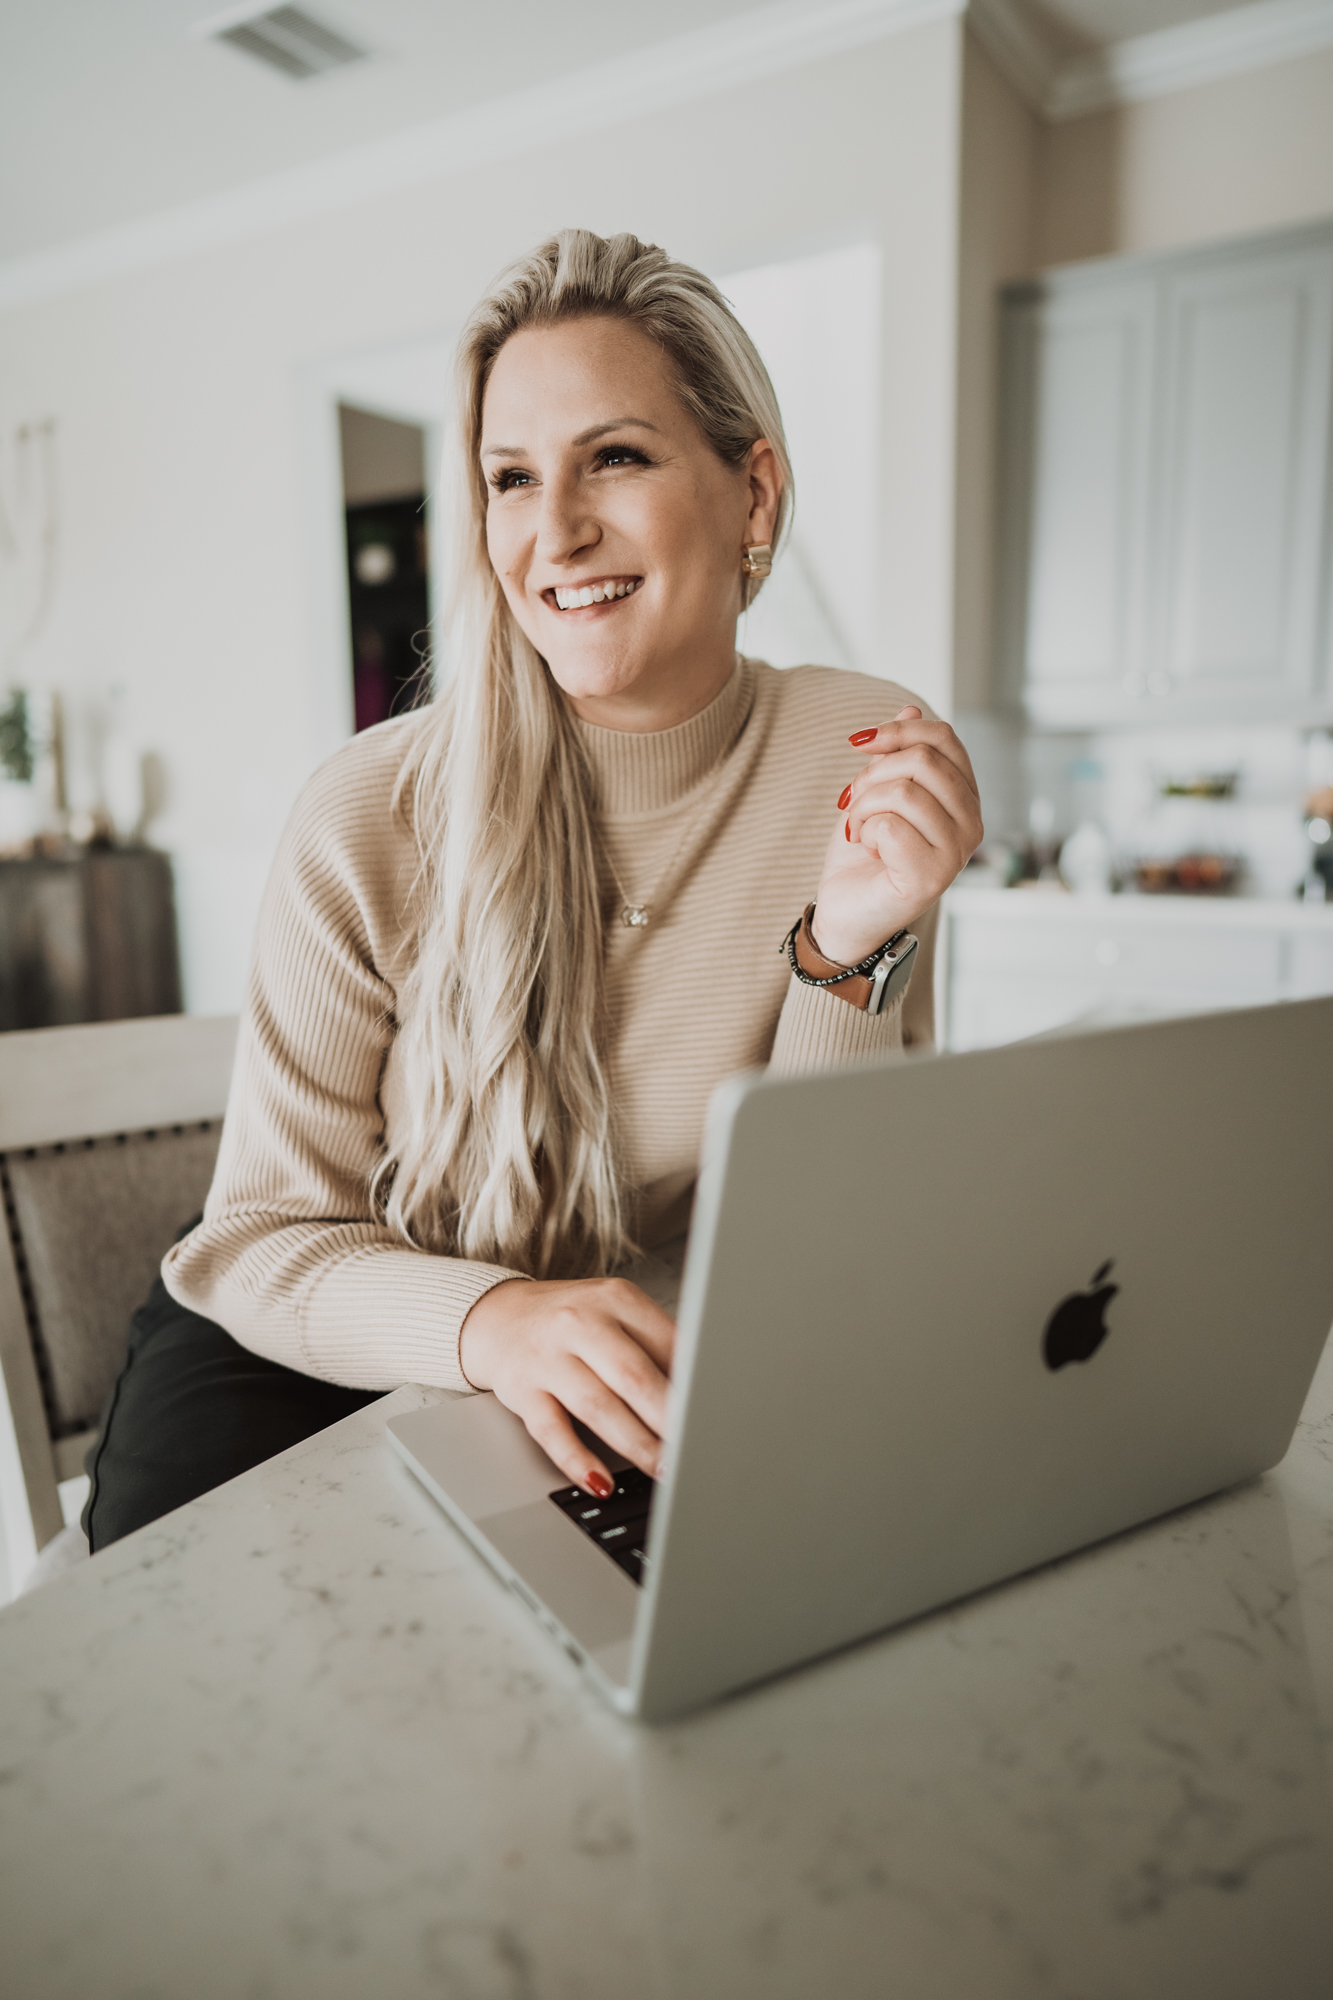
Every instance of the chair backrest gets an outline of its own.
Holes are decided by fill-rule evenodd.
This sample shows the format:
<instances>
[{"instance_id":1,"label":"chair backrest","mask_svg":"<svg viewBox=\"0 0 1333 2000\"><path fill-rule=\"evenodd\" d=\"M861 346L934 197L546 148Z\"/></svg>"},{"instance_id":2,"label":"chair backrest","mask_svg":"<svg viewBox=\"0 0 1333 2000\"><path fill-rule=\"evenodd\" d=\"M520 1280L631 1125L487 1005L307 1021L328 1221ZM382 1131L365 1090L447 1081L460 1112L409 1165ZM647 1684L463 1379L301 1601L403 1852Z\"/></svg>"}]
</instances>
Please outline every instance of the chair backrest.
<instances>
[{"instance_id":1,"label":"chair backrest","mask_svg":"<svg viewBox=\"0 0 1333 2000\"><path fill-rule=\"evenodd\" d=\"M62 1525L58 1481L76 1475L124 1356L131 1314L149 1291L163 1254L182 1225L201 1209L212 1176L235 1045L236 1020L173 1016L0 1035L0 1176L7 1226L0 1239L0 1365L7 1394L9 1424L0 1424L0 1500L14 1581Z\"/></svg>"}]
</instances>

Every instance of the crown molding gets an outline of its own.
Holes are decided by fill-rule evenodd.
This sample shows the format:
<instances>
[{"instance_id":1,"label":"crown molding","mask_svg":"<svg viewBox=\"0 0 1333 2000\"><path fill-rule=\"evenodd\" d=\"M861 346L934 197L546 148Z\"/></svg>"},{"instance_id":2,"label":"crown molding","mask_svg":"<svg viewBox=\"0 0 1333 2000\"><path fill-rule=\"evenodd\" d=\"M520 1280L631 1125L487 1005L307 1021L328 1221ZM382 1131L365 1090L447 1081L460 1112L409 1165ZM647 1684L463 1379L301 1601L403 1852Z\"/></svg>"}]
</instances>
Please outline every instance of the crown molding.
<instances>
[{"instance_id":1,"label":"crown molding","mask_svg":"<svg viewBox=\"0 0 1333 2000\"><path fill-rule=\"evenodd\" d=\"M575 75L518 91L199 200L178 206L55 248L0 262L0 312L12 310L401 190L595 129L778 73L943 19L962 16L967 0L779 0L773 4L605 61L581 65Z\"/></svg>"},{"instance_id":2,"label":"crown molding","mask_svg":"<svg viewBox=\"0 0 1333 2000\"><path fill-rule=\"evenodd\" d=\"M1266 0L1179 26L1152 32L1076 56L1062 55L1023 0L968 0L967 23L992 60L1036 112L1057 123L1116 106L1154 98L1304 55L1333 45L1333 0Z\"/></svg>"},{"instance_id":3,"label":"crown molding","mask_svg":"<svg viewBox=\"0 0 1333 2000\"><path fill-rule=\"evenodd\" d=\"M1060 69L1042 107L1046 117L1060 122L1112 106L1146 100L1308 54L1333 44L1333 0L1258 0L1257 4L1130 39L1065 64Z\"/></svg>"},{"instance_id":4,"label":"crown molding","mask_svg":"<svg viewBox=\"0 0 1333 2000\"><path fill-rule=\"evenodd\" d=\"M779 0L775 3L494 100L58 247L0 262L0 313L319 216L629 118L776 74L931 23L964 15L978 40L1021 95L1044 117L1057 122L1170 93L1333 46L1333 0L1265 0L1176 28L1160 30L1081 56L1063 58L1035 15L1018 0Z\"/></svg>"},{"instance_id":5,"label":"crown molding","mask_svg":"<svg viewBox=\"0 0 1333 2000\"><path fill-rule=\"evenodd\" d=\"M1039 18L1020 4L1020 0L969 0L966 12L968 26L1004 76L1035 111L1042 112L1054 88L1060 65L1059 54Z\"/></svg>"}]
</instances>

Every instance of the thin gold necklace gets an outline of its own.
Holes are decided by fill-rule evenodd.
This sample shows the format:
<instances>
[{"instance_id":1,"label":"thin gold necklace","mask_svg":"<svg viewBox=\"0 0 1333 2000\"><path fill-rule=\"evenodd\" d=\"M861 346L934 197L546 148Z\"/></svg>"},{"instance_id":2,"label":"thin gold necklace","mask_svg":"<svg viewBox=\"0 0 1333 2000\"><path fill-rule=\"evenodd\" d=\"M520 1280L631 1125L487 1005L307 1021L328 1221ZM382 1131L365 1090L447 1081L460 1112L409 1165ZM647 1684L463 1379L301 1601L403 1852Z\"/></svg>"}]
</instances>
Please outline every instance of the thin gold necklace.
<instances>
[{"instance_id":1,"label":"thin gold necklace","mask_svg":"<svg viewBox=\"0 0 1333 2000\"><path fill-rule=\"evenodd\" d=\"M646 898L636 899L626 890L616 867L604 831L601 836L602 848L621 899L620 920L625 927L636 930L647 928L654 916L654 901L668 882L694 826L694 819L690 817L680 840L672 851L666 866L659 874L653 890ZM711 767L696 783L701 786L715 773L727 756L728 744L720 753ZM735 668L742 663L745 656L738 651L735 656Z\"/></svg>"},{"instance_id":2,"label":"thin gold necklace","mask_svg":"<svg viewBox=\"0 0 1333 2000\"><path fill-rule=\"evenodd\" d=\"M694 823L692 818L687 824L681 839L672 851L666 866L659 874L653 890L646 899L636 899L626 890L617 870L605 834L602 835L602 848L621 899L620 920L625 927L632 929L647 928L653 918L655 898L667 882L685 846Z\"/></svg>"}]
</instances>

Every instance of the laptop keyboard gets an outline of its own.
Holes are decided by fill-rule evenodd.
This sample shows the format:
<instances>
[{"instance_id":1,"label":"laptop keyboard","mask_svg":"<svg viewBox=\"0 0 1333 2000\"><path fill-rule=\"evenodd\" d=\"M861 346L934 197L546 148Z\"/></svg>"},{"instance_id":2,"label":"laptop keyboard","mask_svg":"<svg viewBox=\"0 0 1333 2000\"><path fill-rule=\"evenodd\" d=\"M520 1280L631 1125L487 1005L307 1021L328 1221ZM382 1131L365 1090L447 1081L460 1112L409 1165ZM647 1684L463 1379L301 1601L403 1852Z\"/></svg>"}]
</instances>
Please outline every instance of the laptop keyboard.
<instances>
[{"instance_id":1,"label":"laptop keyboard","mask_svg":"<svg viewBox=\"0 0 1333 2000\"><path fill-rule=\"evenodd\" d=\"M593 1541L607 1553L636 1585L643 1581L648 1523L656 1483L646 1474L632 1467L618 1475L613 1493L603 1501L574 1485L552 1492L548 1497Z\"/></svg>"}]
</instances>

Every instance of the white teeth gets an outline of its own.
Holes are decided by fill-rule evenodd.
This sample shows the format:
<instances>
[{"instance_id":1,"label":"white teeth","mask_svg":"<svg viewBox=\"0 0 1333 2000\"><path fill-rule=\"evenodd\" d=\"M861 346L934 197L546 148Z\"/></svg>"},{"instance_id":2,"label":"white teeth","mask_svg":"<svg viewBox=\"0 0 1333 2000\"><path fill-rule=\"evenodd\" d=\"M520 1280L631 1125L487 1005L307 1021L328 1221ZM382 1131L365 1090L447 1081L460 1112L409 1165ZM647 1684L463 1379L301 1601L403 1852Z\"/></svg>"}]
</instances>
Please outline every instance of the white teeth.
<instances>
[{"instance_id":1,"label":"white teeth","mask_svg":"<svg viewBox=\"0 0 1333 2000\"><path fill-rule=\"evenodd\" d=\"M557 587L553 592L557 609L564 610L610 601L632 594L637 587L638 579L623 583L606 583L601 585L576 588Z\"/></svg>"}]
</instances>

